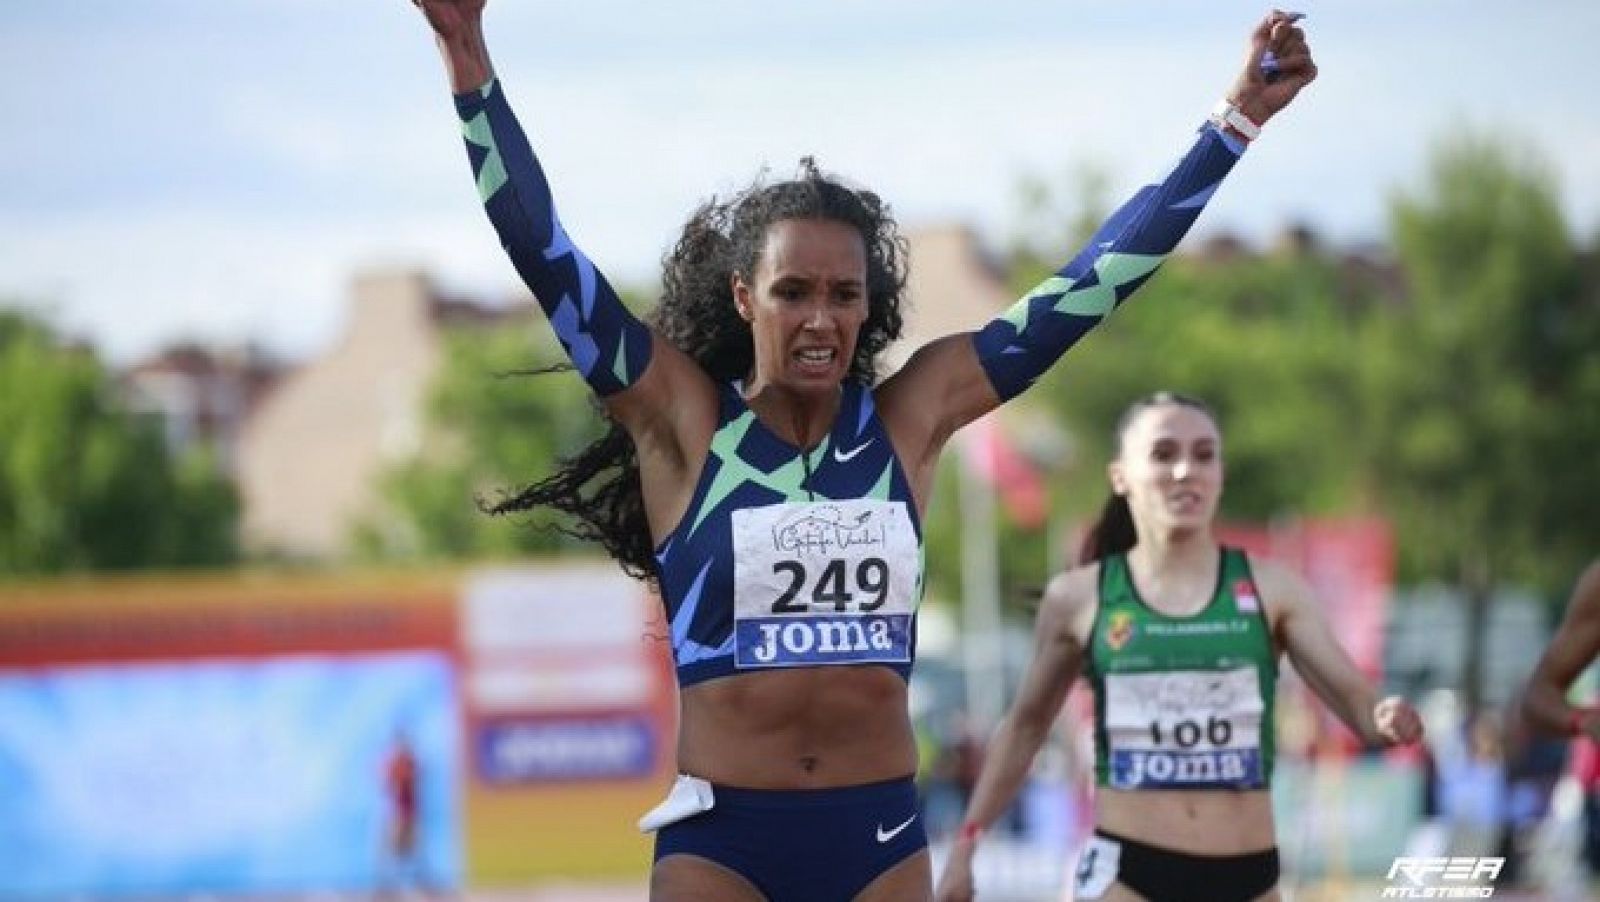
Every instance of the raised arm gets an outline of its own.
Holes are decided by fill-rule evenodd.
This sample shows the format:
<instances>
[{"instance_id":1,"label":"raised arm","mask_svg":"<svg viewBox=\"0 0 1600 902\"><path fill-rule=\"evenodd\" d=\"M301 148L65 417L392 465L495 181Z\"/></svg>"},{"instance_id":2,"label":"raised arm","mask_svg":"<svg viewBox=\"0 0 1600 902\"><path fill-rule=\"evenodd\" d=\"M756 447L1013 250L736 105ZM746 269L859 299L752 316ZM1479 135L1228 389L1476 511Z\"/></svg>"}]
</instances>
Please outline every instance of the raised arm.
<instances>
[{"instance_id":1,"label":"raised arm","mask_svg":"<svg viewBox=\"0 0 1600 902\"><path fill-rule=\"evenodd\" d=\"M945 337L920 349L880 392L880 408L900 421L892 424L903 459L935 455L951 433L1026 389L1082 337L1145 282L1184 236L1248 144L1248 136L1228 125L1209 120L1174 168L1161 182L1143 187L1107 219L1088 243L1064 266L978 332ZM1257 127L1283 109L1317 73L1303 35L1292 15L1274 11L1253 30L1243 71L1226 98ZM1271 51L1276 66L1264 66L1263 57Z\"/></svg>"},{"instance_id":2,"label":"raised arm","mask_svg":"<svg viewBox=\"0 0 1600 902\"><path fill-rule=\"evenodd\" d=\"M1600 710L1575 708L1566 701L1566 693L1578 675L1600 655L1600 561L1595 561L1580 577L1569 602L1563 620L1534 670L1523 696L1521 706L1523 717L1541 732L1563 735L1586 735L1600 741Z\"/></svg>"},{"instance_id":3,"label":"raised arm","mask_svg":"<svg viewBox=\"0 0 1600 902\"><path fill-rule=\"evenodd\" d=\"M1408 702L1396 695L1382 699L1334 636L1310 587L1302 579L1283 567L1264 560L1257 565L1257 576L1274 622L1274 631L1296 670L1320 699L1368 746L1406 745L1420 740L1423 730L1420 717Z\"/></svg>"},{"instance_id":4,"label":"raised arm","mask_svg":"<svg viewBox=\"0 0 1600 902\"><path fill-rule=\"evenodd\" d=\"M941 902L961 902L974 898L972 860L979 837L1014 801L1073 684L1083 667L1085 642L1094 616L1096 568L1090 567L1057 575L1046 589L1035 624L1035 652L1012 705L985 749L982 766L960 833L952 847L935 897Z\"/></svg>"},{"instance_id":5,"label":"raised arm","mask_svg":"<svg viewBox=\"0 0 1600 902\"><path fill-rule=\"evenodd\" d=\"M485 0L414 0L432 27L450 79L467 153L483 205L515 269L537 299L574 366L636 440L653 429L670 434L675 430L668 411L683 410L682 399L698 390L710 410L713 395L692 361L656 339L651 330L628 310L606 279L569 237L558 216L546 176L494 75L483 34L482 17ZM674 397L681 403L675 406L665 402Z\"/></svg>"}]
</instances>

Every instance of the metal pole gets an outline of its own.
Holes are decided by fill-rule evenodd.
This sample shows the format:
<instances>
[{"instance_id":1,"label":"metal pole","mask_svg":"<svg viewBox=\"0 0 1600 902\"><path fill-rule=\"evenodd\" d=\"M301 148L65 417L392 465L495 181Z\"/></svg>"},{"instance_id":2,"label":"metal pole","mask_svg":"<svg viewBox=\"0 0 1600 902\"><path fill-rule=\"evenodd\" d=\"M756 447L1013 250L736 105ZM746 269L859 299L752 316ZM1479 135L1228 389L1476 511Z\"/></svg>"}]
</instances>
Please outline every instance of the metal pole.
<instances>
[{"instance_id":1,"label":"metal pole","mask_svg":"<svg viewBox=\"0 0 1600 902\"><path fill-rule=\"evenodd\" d=\"M984 453L984 449L976 448L976 432L961 443L960 492L963 616L962 644L968 715L979 736L985 736L996 727L1003 714L1005 694L999 592L998 539L993 491L976 469L974 455Z\"/></svg>"}]
</instances>

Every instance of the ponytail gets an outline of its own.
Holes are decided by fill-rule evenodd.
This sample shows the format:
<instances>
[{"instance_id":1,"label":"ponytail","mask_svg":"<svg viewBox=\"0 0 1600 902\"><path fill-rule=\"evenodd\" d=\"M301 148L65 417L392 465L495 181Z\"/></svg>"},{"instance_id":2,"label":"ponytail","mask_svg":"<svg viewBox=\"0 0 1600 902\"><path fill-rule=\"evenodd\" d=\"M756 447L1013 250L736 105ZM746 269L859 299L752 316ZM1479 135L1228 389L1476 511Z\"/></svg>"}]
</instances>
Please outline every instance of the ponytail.
<instances>
[{"instance_id":1,"label":"ponytail","mask_svg":"<svg viewBox=\"0 0 1600 902\"><path fill-rule=\"evenodd\" d=\"M1111 494L1079 550L1079 564L1088 564L1115 555L1124 554L1137 544L1137 534L1128 501L1125 495Z\"/></svg>"}]
</instances>

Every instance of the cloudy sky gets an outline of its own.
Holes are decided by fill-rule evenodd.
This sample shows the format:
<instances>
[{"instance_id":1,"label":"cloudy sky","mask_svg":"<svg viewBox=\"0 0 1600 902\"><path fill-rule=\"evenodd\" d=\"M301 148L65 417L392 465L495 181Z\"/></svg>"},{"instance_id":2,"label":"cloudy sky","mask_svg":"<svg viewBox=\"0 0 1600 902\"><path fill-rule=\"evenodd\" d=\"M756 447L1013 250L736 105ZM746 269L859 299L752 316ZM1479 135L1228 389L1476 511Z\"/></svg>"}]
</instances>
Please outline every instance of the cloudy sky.
<instances>
[{"instance_id":1,"label":"cloudy sky","mask_svg":"<svg viewBox=\"0 0 1600 902\"><path fill-rule=\"evenodd\" d=\"M450 289L502 298L515 282L479 209L427 26L405 0L75 0L69 3L0 3L0 122L0 298L27 303L125 363L178 338L259 343L287 357L307 356L338 338L351 273L372 266L422 265ZM996 245L1013 231L1017 181L1026 172L1058 180L1083 164L1102 168L1118 196L1162 172L1236 72L1245 35L1267 6L1235 0L1126 0L1095 4L1054 0L684 0L490 1L489 42L502 78L552 177L570 232L618 281L646 281L688 210L705 195L738 187L766 165L783 174L804 153L886 196L907 225L965 221ZM1405 2L1307 0L1301 7L1323 75L1255 146L1206 213L1198 232L1226 228L1258 239L1289 219L1308 221L1339 242L1381 239L1389 197L1418 180L1433 146L1460 127L1493 128L1539 152L1555 173L1577 238L1600 235L1600 4L1590 0Z\"/></svg>"}]
</instances>

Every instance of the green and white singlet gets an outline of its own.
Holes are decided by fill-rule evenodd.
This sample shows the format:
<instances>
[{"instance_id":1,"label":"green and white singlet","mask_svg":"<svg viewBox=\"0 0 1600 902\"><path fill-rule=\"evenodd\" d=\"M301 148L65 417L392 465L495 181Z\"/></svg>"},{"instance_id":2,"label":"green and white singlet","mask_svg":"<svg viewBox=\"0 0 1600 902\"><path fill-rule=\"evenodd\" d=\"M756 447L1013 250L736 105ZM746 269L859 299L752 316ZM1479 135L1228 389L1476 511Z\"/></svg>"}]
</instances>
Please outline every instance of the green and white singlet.
<instances>
[{"instance_id":1,"label":"green and white singlet","mask_svg":"<svg viewBox=\"0 0 1600 902\"><path fill-rule=\"evenodd\" d=\"M1088 672L1095 697L1096 780L1099 785L1122 790L1264 790L1270 782L1274 756L1274 701L1278 658L1247 556L1239 549L1221 548L1217 587L1205 609L1186 617L1170 617L1151 608L1139 595L1124 555L1102 560L1099 582L1099 603L1090 640Z\"/></svg>"}]
</instances>

